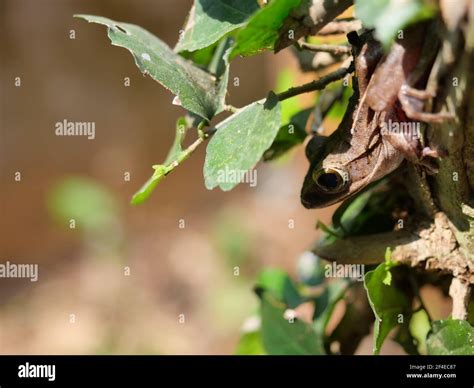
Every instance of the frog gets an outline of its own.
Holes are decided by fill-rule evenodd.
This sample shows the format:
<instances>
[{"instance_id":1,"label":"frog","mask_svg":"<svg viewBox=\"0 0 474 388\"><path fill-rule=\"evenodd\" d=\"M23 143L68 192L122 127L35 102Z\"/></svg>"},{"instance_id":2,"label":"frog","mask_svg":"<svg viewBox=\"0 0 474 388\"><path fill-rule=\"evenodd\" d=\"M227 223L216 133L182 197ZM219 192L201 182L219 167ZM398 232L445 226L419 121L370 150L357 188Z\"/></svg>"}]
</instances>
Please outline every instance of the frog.
<instances>
[{"instance_id":1,"label":"frog","mask_svg":"<svg viewBox=\"0 0 474 388\"><path fill-rule=\"evenodd\" d=\"M426 57L419 38L424 36L423 31L433 27L426 24L406 31L407 36L394 42L389 52L385 54L381 45L373 36L370 30L359 34L355 32L348 34L348 39L353 48L354 67L353 86L354 90L343 118L336 130L328 138L316 135L306 145L306 155L310 163L301 191L301 201L304 207L311 209L327 207L351 197L372 183L381 179L399 168L405 160L422 166L431 174L436 173L436 166L433 162L441 153L428 147L424 147L419 133L403 133L390 131L388 124L411 122L438 122L448 118L447 114L423 112L424 100L433 97L433 93L415 88L426 82L426 73L432 64L431 55ZM436 42L429 42L431 51Z\"/></svg>"}]
</instances>

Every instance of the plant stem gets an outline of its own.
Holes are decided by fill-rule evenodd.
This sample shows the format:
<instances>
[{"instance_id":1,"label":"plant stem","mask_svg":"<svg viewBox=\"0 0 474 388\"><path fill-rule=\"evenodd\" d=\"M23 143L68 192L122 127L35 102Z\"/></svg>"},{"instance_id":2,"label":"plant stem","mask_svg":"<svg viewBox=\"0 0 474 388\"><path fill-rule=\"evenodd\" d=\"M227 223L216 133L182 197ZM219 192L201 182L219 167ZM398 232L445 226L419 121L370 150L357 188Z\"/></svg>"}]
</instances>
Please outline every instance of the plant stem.
<instances>
[{"instance_id":1,"label":"plant stem","mask_svg":"<svg viewBox=\"0 0 474 388\"><path fill-rule=\"evenodd\" d=\"M348 54L351 52L351 47L348 45L337 45L323 44L317 45L305 42L299 42L299 47L303 49L316 52L325 52L330 53L335 55Z\"/></svg>"},{"instance_id":2,"label":"plant stem","mask_svg":"<svg viewBox=\"0 0 474 388\"><path fill-rule=\"evenodd\" d=\"M203 119L199 124L197 128L198 134L198 138L187 148L180 153L177 157L171 164L167 166L167 172L164 174L167 175L183 162L189 158L194 152L209 136L209 134L205 133L203 129L206 123Z\"/></svg>"},{"instance_id":3,"label":"plant stem","mask_svg":"<svg viewBox=\"0 0 474 388\"><path fill-rule=\"evenodd\" d=\"M343 78L347 74L353 71L353 63L348 67L342 67L335 71L321 78L300 86L290 88L290 89L277 95L278 100L281 101L288 99L301 94L323 89L329 84Z\"/></svg>"},{"instance_id":4,"label":"plant stem","mask_svg":"<svg viewBox=\"0 0 474 388\"><path fill-rule=\"evenodd\" d=\"M340 18L342 19L337 19L329 23L316 33L322 36L338 34L346 34L352 31L356 31L362 28L362 24L360 20L354 19L346 19Z\"/></svg>"},{"instance_id":5,"label":"plant stem","mask_svg":"<svg viewBox=\"0 0 474 388\"><path fill-rule=\"evenodd\" d=\"M188 159L193 152L206 140L206 136L202 136L204 137L200 137L187 148L180 153L175 161L174 161L168 166L167 171L165 175L167 175L171 172L183 162Z\"/></svg>"},{"instance_id":6,"label":"plant stem","mask_svg":"<svg viewBox=\"0 0 474 388\"><path fill-rule=\"evenodd\" d=\"M224 110L227 111L232 112L230 113L235 113L240 109L238 108L228 104L227 103L224 107Z\"/></svg>"}]
</instances>

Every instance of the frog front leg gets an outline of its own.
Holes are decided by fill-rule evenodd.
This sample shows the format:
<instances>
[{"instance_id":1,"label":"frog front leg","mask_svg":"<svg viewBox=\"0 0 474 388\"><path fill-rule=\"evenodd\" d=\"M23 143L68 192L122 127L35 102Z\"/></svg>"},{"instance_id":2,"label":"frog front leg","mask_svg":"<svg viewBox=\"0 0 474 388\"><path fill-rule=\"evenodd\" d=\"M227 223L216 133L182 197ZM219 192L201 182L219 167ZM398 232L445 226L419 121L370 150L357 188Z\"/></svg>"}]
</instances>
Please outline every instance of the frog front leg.
<instances>
[{"instance_id":1,"label":"frog front leg","mask_svg":"<svg viewBox=\"0 0 474 388\"><path fill-rule=\"evenodd\" d=\"M421 140L421 123L410 120L399 107L398 110L396 107L387 111L381 113L379 122L380 128L380 132L384 140L388 142L410 162L424 167L428 174L435 174L438 170L435 160L442 153L429 147L423 147Z\"/></svg>"}]
</instances>

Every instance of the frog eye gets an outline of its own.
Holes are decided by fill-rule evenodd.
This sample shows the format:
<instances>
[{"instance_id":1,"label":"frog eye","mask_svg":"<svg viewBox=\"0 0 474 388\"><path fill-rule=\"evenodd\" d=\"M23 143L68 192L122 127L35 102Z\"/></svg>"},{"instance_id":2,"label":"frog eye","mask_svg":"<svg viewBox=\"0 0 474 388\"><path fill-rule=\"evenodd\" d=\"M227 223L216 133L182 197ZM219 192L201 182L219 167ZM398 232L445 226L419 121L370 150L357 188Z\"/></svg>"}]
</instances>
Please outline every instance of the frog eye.
<instances>
[{"instance_id":1,"label":"frog eye","mask_svg":"<svg viewBox=\"0 0 474 388\"><path fill-rule=\"evenodd\" d=\"M325 192L332 193L337 193L345 189L349 182L349 178L347 172L338 169L332 168L322 168L314 171L312 176L313 180L318 187Z\"/></svg>"}]
</instances>

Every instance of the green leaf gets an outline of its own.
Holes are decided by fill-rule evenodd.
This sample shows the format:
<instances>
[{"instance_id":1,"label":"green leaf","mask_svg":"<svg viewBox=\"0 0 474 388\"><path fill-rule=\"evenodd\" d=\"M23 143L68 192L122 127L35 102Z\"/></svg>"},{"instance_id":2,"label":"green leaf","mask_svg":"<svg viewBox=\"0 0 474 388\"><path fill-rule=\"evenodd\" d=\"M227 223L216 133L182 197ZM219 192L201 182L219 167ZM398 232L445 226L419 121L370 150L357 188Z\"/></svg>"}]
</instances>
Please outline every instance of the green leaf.
<instances>
[{"instance_id":1,"label":"green leaf","mask_svg":"<svg viewBox=\"0 0 474 388\"><path fill-rule=\"evenodd\" d=\"M373 193L373 190L366 190L355 196L348 199L341 204L334 213L332 219L333 228L340 229L344 231L350 231L354 223L357 218L361 213L366 206L369 200Z\"/></svg>"},{"instance_id":2,"label":"green leaf","mask_svg":"<svg viewBox=\"0 0 474 388\"><path fill-rule=\"evenodd\" d=\"M474 329L467 321L461 320L457 320L447 319L433 322L431 332L428 336L427 341L428 355L474 355Z\"/></svg>"},{"instance_id":3,"label":"green leaf","mask_svg":"<svg viewBox=\"0 0 474 388\"><path fill-rule=\"evenodd\" d=\"M166 176L170 169L168 166L162 165L155 165L151 167L153 167L154 171L153 175L149 178L147 182L133 195L131 202L132 205L137 205L143 202L150 197L153 191L156 187Z\"/></svg>"},{"instance_id":4,"label":"green leaf","mask_svg":"<svg viewBox=\"0 0 474 388\"><path fill-rule=\"evenodd\" d=\"M232 46L234 42L232 38L225 38L218 43L214 51L211 59L209 63L206 68L209 73L213 74L217 77L224 80L226 82L222 82L224 89L222 93L226 94L229 68L229 64L228 57L230 53Z\"/></svg>"},{"instance_id":5,"label":"green leaf","mask_svg":"<svg viewBox=\"0 0 474 388\"><path fill-rule=\"evenodd\" d=\"M301 0L272 0L271 2L252 16L249 20L246 26L241 29L237 35L236 44L231 54L231 59L238 55L245 56L250 56L267 49L273 49L276 42L279 36L278 32L286 18L288 17L291 11L300 4Z\"/></svg>"},{"instance_id":6,"label":"green leaf","mask_svg":"<svg viewBox=\"0 0 474 388\"><path fill-rule=\"evenodd\" d=\"M235 352L236 355L265 355L266 353L263 344L261 330L256 331L248 332L243 333L240 339Z\"/></svg>"},{"instance_id":7,"label":"green leaf","mask_svg":"<svg viewBox=\"0 0 474 388\"><path fill-rule=\"evenodd\" d=\"M365 235L393 230L394 222L391 216L394 208L401 206L405 207L410 205L410 198L398 190L394 190L387 186L387 180L383 179L368 186L363 190L345 201L337 208L333 215L332 221L335 231L345 237L350 236Z\"/></svg>"},{"instance_id":8,"label":"green leaf","mask_svg":"<svg viewBox=\"0 0 474 388\"><path fill-rule=\"evenodd\" d=\"M195 64L204 69L206 69L212 59L218 43L217 42L212 45L199 50L193 51L194 52L183 51L179 53L182 57L191 61Z\"/></svg>"},{"instance_id":9,"label":"green leaf","mask_svg":"<svg viewBox=\"0 0 474 388\"><path fill-rule=\"evenodd\" d=\"M426 2L422 0L414 0L404 1L401 7L399 0L355 0L355 11L357 18L361 19L365 26L376 29L375 35L385 47L388 47L398 32L398 31L411 24L432 17L434 13L434 9Z\"/></svg>"},{"instance_id":10,"label":"green leaf","mask_svg":"<svg viewBox=\"0 0 474 388\"><path fill-rule=\"evenodd\" d=\"M186 116L178 119L176 126L176 133L174 142L165 160L164 165L169 167L174 162L179 161L186 157L186 150L182 150L182 144L184 140L187 130L194 126L199 129L206 123L200 117L190 112ZM206 66L208 71L223 81L220 83L221 93L226 94L229 67L228 62L229 49L232 43L231 39L224 39L214 48L210 59ZM154 174L141 188L133 197L131 203L135 205L139 204L148 199L151 194L158 184L172 168L169 168L169 170L162 174Z\"/></svg>"},{"instance_id":11,"label":"green leaf","mask_svg":"<svg viewBox=\"0 0 474 388\"><path fill-rule=\"evenodd\" d=\"M131 204L136 205L140 204L147 200L149 198L156 187L161 180L162 179L156 179L154 173L153 176L148 179L142 186L133 196L131 202Z\"/></svg>"},{"instance_id":12,"label":"green leaf","mask_svg":"<svg viewBox=\"0 0 474 388\"><path fill-rule=\"evenodd\" d=\"M148 74L178 97L177 103L192 112L207 120L209 120L224 109L227 80L227 71L223 77L218 79L212 75L197 67L171 50L165 43L141 27L130 24L117 22L103 17L88 15L74 15L88 21L108 26L108 35L113 45L126 48L132 53L136 64L144 74Z\"/></svg>"},{"instance_id":13,"label":"green leaf","mask_svg":"<svg viewBox=\"0 0 474 388\"><path fill-rule=\"evenodd\" d=\"M228 33L242 26L249 17L260 8L256 0L195 0L188 17L182 37L176 46L174 51L195 51L210 46Z\"/></svg>"},{"instance_id":14,"label":"green leaf","mask_svg":"<svg viewBox=\"0 0 474 388\"><path fill-rule=\"evenodd\" d=\"M343 297L348 287L349 283L346 279L336 279L326 285L322 294L315 298L315 309L313 317L313 326L315 330L320 336L324 336L326 328L336 305Z\"/></svg>"},{"instance_id":15,"label":"green leaf","mask_svg":"<svg viewBox=\"0 0 474 388\"><path fill-rule=\"evenodd\" d=\"M325 353L322 344L321 339L313 329L311 325L294 318L294 320L285 319L284 314L287 309L286 305L280 302L270 293L265 291L260 291L261 303L262 329L262 336L264 347L268 354L275 355L321 355Z\"/></svg>"},{"instance_id":16,"label":"green leaf","mask_svg":"<svg viewBox=\"0 0 474 388\"><path fill-rule=\"evenodd\" d=\"M375 316L374 333L374 354L378 354L385 339L391 330L399 324L399 318L406 319L410 314L409 302L406 296L392 284L387 285L387 279L391 278L390 270L393 264L382 263L374 270L365 274L364 285L367 292L369 302Z\"/></svg>"},{"instance_id":17,"label":"green leaf","mask_svg":"<svg viewBox=\"0 0 474 388\"><path fill-rule=\"evenodd\" d=\"M256 286L271 292L278 300L287 304L290 308L294 308L304 302L304 300L299 293L294 283L285 271L276 268L274 269L266 269L259 274Z\"/></svg>"},{"instance_id":18,"label":"green leaf","mask_svg":"<svg viewBox=\"0 0 474 388\"><path fill-rule=\"evenodd\" d=\"M232 190L244 177L244 173L253 168L261 158L265 150L269 148L275 137L280 125L280 105L275 95L271 94L266 100L253 103L243 108L216 126L216 132L208 144L204 168L205 183L208 190L218 186L225 191Z\"/></svg>"},{"instance_id":19,"label":"green leaf","mask_svg":"<svg viewBox=\"0 0 474 388\"><path fill-rule=\"evenodd\" d=\"M226 37L216 42L210 46L191 52L187 51L183 51L178 54L185 59L192 61L196 65L208 72L216 76L220 76L216 70L215 65L216 61L221 61L225 59L224 65L228 65L227 55L224 59L224 55L229 48L233 45L234 41L231 37Z\"/></svg>"},{"instance_id":20,"label":"green leaf","mask_svg":"<svg viewBox=\"0 0 474 388\"><path fill-rule=\"evenodd\" d=\"M270 148L264 152L263 159L267 161L275 159L279 157L295 146L303 143L307 135L305 130L306 124L313 109L309 108L296 113L290 120L290 124L281 126Z\"/></svg>"},{"instance_id":21,"label":"green leaf","mask_svg":"<svg viewBox=\"0 0 474 388\"><path fill-rule=\"evenodd\" d=\"M411 335L414 339L416 343L417 347L418 353L423 354L427 354L427 349L426 340L431 327L430 323L430 319L427 313L423 308L413 314L409 323L409 330Z\"/></svg>"}]
</instances>

